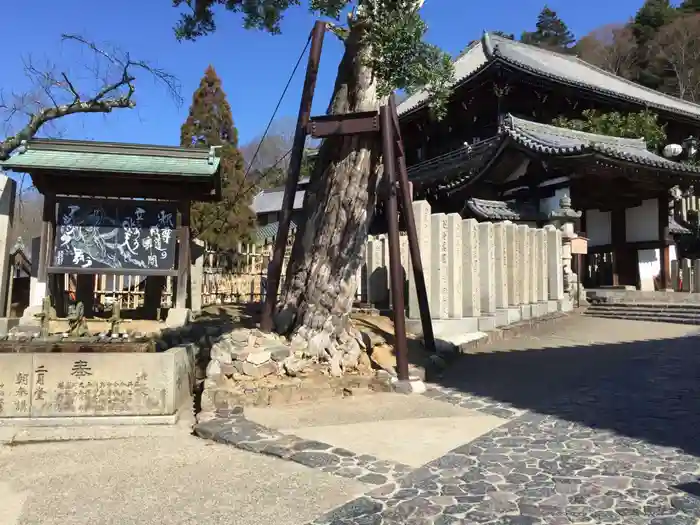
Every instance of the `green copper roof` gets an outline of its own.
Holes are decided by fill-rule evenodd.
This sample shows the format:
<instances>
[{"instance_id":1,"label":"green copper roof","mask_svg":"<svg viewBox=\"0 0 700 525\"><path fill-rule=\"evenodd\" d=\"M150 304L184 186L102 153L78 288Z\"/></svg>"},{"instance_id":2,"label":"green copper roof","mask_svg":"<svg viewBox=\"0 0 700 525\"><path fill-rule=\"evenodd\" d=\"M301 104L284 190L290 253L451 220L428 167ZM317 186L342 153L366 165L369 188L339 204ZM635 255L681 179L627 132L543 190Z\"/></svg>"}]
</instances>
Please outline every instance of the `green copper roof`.
<instances>
[{"instance_id":1,"label":"green copper roof","mask_svg":"<svg viewBox=\"0 0 700 525\"><path fill-rule=\"evenodd\" d=\"M216 174L220 161L213 149L190 148L82 141L42 139L29 141L18 148L17 153L5 161L0 162L0 167L8 170L26 172L48 170L94 173L121 173L125 174L206 177L210 177Z\"/></svg>"}]
</instances>

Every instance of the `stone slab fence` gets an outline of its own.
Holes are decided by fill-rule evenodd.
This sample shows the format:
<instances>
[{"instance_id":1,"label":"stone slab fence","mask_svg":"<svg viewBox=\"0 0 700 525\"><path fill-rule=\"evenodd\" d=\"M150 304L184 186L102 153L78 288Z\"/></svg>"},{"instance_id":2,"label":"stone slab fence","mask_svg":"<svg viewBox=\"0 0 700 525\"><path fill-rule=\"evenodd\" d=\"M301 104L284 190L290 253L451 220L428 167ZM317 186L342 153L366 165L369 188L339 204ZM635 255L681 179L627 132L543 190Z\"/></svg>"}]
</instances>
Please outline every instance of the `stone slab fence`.
<instances>
[{"instance_id":1,"label":"stone slab fence","mask_svg":"<svg viewBox=\"0 0 700 525\"><path fill-rule=\"evenodd\" d=\"M691 292L700 293L700 259L693 260L685 258L683 259L671 261L671 283L673 291L680 292Z\"/></svg>"},{"instance_id":2,"label":"stone slab fence","mask_svg":"<svg viewBox=\"0 0 700 525\"><path fill-rule=\"evenodd\" d=\"M462 219L459 214L432 213L427 201L414 201L413 207L431 314L437 335L444 329L465 332L482 331L571 308L565 300L562 261L562 232L553 225L539 228L507 222L479 222L474 219ZM369 237L366 253L366 265L363 294L371 304L389 303L388 244L387 236ZM407 297L409 328L418 334L420 329L418 300L409 255L407 237L401 235L400 240L400 254L408 291Z\"/></svg>"}]
</instances>

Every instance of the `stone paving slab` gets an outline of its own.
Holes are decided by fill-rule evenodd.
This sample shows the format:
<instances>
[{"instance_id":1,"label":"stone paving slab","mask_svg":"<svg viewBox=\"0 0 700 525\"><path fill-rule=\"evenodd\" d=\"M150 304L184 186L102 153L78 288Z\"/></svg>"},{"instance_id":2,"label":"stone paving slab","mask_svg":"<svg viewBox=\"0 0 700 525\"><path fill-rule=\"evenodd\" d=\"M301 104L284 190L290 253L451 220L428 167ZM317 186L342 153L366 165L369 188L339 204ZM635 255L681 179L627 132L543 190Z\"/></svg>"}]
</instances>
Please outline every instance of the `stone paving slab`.
<instances>
[{"instance_id":1,"label":"stone paving slab","mask_svg":"<svg viewBox=\"0 0 700 525\"><path fill-rule=\"evenodd\" d=\"M570 524L695 525L700 517L700 500L686 494L674 487L695 480L700 473L700 460L675 449L651 445L548 416L528 413L418 469L397 481L378 488L314 521L313 525L379 525L398 524L445 525L457 523L559 525Z\"/></svg>"},{"instance_id":2,"label":"stone paving slab","mask_svg":"<svg viewBox=\"0 0 700 525\"><path fill-rule=\"evenodd\" d=\"M573 317L547 333L543 331L516 340L496 342L492 348L503 353L465 356L438 384L432 385L425 395L457 406L510 418L509 422L397 480L380 487L313 521L314 525L376 525L521 524L566 525L572 524L695 525L700 521L700 499L688 488L700 481L700 441L697 437L700 419L697 401L700 396L700 336L686 327Z\"/></svg>"},{"instance_id":3,"label":"stone paving slab","mask_svg":"<svg viewBox=\"0 0 700 525\"><path fill-rule=\"evenodd\" d=\"M232 445L239 449L271 456L301 464L311 468L315 468L327 473L373 485L381 485L400 478L412 470L410 466L395 462L384 460L368 454L359 454L349 450L318 441L304 439L294 435L283 433L248 420L243 414L242 409L225 414L217 418L195 426L195 435L221 443Z\"/></svg>"}]
</instances>

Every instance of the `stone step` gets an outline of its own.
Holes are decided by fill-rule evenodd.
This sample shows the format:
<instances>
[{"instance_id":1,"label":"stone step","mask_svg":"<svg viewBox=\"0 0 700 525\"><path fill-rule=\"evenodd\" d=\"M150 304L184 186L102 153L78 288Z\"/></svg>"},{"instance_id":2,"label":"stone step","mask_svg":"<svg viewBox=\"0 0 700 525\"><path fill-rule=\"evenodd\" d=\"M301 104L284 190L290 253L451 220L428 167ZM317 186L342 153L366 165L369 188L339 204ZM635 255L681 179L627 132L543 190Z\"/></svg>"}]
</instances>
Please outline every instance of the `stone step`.
<instances>
[{"instance_id":1,"label":"stone step","mask_svg":"<svg viewBox=\"0 0 700 525\"><path fill-rule=\"evenodd\" d=\"M696 318L700 319L700 311L693 309L658 309L647 307L626 307L608 306L604 307L600 306L593 306L585 310L589 313L614 313L638 315L643 316L665 317Z\"/></svg>"},{"instance_id":2,"label":"stone step","mask_svg":"<svg viewBox=\"0 0 700 525\"><path fill-rule=\"evenodd\" d=\"M643 302L635 301L613 301L599 302L591 301L591 307L613 307L636 308L642 308L665 309L672 310L681 309L694 310L700 312L700 303L694 302L657 302L647 301Z\"/></svg>"},{"instance_id":3,"label":"stone step","mask_svg":"<svg viewBox=\"0 0 700 525\"><path fill-rule=\"evenodd\" d=\"M687 317L665 316L645 316L637 313L625 312L615 313L617 312L588 312L588 311L583 314L591 317L611 319L630 320L649 322L659 322L692 325L700 325L700 317Z\"/></svg>"}]
</instances>

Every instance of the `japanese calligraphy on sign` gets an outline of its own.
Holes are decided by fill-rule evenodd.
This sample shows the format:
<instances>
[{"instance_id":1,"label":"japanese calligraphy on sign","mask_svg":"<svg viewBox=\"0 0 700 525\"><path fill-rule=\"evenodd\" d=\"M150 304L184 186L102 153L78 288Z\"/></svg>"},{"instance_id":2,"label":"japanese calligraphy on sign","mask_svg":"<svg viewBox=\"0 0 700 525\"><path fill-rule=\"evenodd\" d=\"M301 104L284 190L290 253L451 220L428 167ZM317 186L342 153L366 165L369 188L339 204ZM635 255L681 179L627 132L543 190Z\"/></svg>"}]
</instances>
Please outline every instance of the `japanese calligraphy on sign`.
<instances>
[{"instance_id":1,"label":"japanese calligraphy on sign","mask_svg":"<svg viewBox=\"0 0 700 525\"><path fill-rule=\"evenodd\" d=\"M176 239L175 235L176 207L168 203L130 200L96 201L85 199L59 199L57 223L52 266L64 268L132 270L170 270L174 268Z\"/></svg>"}]
</instances>

